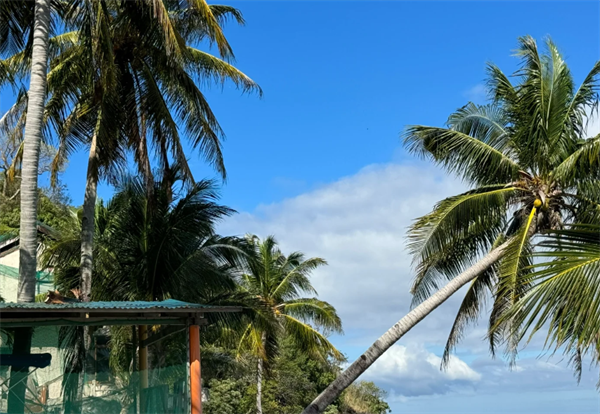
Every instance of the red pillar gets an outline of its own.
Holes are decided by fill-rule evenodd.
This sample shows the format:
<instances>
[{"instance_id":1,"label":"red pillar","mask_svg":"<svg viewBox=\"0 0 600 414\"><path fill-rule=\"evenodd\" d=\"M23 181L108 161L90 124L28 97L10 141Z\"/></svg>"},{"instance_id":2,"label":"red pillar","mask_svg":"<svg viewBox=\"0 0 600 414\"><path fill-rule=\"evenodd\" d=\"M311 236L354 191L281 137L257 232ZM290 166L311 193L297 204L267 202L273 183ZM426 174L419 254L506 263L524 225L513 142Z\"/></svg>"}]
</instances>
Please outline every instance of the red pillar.
<instances>
[{"instance_id":1,"label":"red pillar","mask_svg":"<svg viewBox=\"0 0 600 414\"><path fill-rule=\"evenodd\" d=\"M201 379L200 356L199 329L199 325L191 325L189 328L190 372L191 400L191 414L202 414L202 398Z\"/></svg>"}]
</instances>

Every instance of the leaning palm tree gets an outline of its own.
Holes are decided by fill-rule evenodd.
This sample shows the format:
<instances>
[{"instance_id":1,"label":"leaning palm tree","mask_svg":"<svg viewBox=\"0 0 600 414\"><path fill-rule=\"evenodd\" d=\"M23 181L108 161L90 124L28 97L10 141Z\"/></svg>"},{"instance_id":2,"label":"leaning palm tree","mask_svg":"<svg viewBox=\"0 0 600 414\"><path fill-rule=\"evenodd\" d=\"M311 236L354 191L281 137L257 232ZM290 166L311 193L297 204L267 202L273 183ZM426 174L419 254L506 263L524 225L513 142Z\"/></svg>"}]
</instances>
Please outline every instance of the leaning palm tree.
<instances>
[{"instance_id":1,"label":"leaning palm tree","mask_svg":"<svg viewBox=\"0 0 600 414\"><path fill-rule=\"evenodd\" d=\"M296 251L286 256L279 249L273 235L261 240L256 236L248 236L248 242L253 250L248 259L247 271L242 276L241 289L259 300L255 317L249 322L239 342L239 351L250 350L257 358L257 391L256 408L257 414L262 414L262 384L264 364L274 352L278 339L285 335L304 351L319 358L326 358L331 355L336 358L342 358L341 353L329 342L324 333L343 331L341 321L334 308L329 303L313 298L300 297L302 293L317 294L309 279L310 273L327 262L319 257L306 259L302 253Z\"/></svg>"},{"instance_id":2,"label":"leaning palm tree","mask_svg":"<svg viewBox=\"0 0 600 414\"><path fill-rule=\"evenodd\" d=\"M492 353L513 328L511 319L500 318L525 293L520 281L527 276L533 236L544 230L561 228L566 223L587 222L598 213L600 202L599 156L600 136L586 139L584 134L588 110L597 108L600 62L596 63L580 87L576 89L568 67L554 44L547 40L548 53L540 54L532 37L522 37L517 53L523 64L515 75L519 82L515 85L494 65L489 66L489 91L494 101L489 105L468 104L449 117L447 127L412 126L406 130L405 143L411 152L430 159L450 172L458 175L472 187L469 191L440 201L432 212L418 219L409 230L409 247L414 258L417 273L413 287L414 309L389 330L343 373L305 410L304 414L320 412L392 345L421 320L466 284L470 284L450 333L443 359L445 363L468 323L476 319L487 294L491 292L494 298L490 319L490 344Z\"/></svg>"}]
</instances>

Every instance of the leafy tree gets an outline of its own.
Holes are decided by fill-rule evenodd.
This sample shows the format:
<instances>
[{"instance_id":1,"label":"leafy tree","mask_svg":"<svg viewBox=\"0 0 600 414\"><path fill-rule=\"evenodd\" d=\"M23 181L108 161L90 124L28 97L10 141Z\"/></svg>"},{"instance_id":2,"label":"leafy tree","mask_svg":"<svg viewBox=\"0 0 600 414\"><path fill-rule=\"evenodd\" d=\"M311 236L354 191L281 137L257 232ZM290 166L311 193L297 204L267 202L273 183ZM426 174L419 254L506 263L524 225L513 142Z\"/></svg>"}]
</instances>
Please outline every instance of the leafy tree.
<instances>
[{"instance_id":1,"label":"leafy tree","mask_svg":"<svg viewBox=\"0 0 600 414\"><path fill-rule=\"evenodd\" d=\"M107 205L100 203L96 210L96 253L98 261L95 271L99 273L93 284L92 295L95 300L143 300L158 301L170 298L190 299L194 296L200 297L213 289L235 289L232 269L242 252L235 244L237 239L218 236L213 229L218 221L234 212L230 209L217 203L217 194L212 181L202 181L173 199L168 195L173 190L165 188L165 183L159 180L155 183L152 195L147 194L143 179L127 177L121 181L114 196ZM48 264L56 268L57 282L60 290L66 292L78 286L77 273L77 254L80 242L77 225L72 225L70 232L64 232L58 240L48 246L45 256ZM80 221L80 215L74 219Z\"/></svg>"},{"instance_id":2,"label":"leafy tree","mask_svg":"<svg viewBox=\"0 0 600 414\"><path fill-rule=\"evenodd\" d=\"M270 373L264 381L262 411L267 414L287 414L297 413L326 387L340 370L338 361L331 359L324 360L313 358L297 347L289 337L280 341L280 352L270 363ZM256 382L254 376L254 364L251 358L245 358L237 361L237 370L222 377L210 378L207 383L208 402L202 407L207 414L248 413L255 411ZM329 414L385 414L387 405L384 400L386 394L372 383L361 382L351 387L327 409Z\"/></svg>"},{"instance_id":3,"label":"leafy tree","mask_svg":"<svg viewBox=\"0 0 600 414\"><path fill-rule=\"evenodd\" d=\"M366 381L360 381L352 385L342 394L341 402L342 400L340 414L385 414L391 409L384 399L387 394L372 382Z\"/></svg>"},{"instance_id":4,"label":"leafy tree","mask_svg":"<svg viewBox=\"0 0 600 414\"><path fill-rule=\"evenodd\" d=\"M324 359L331 355L336 358L342 358L341 354L327 339L321 331L325 333L342 331L341 321L334 308L329 303L313 298L300 297L302 293L317 294L309 279L310 273L318 267L326 264L325 260L318 258L306 258L301 252L294 252L286 256L279 249L273 235L261 240L256 236L248 236L248 242L254 250L248 260L247 270L242 277L241 289L251 296L258 298L260 303L257 309L257 316L248 323L240 341L239 350L248 350L258 358L257 375L256 410L258 414L262 414L262 398L263 364L271 358L279 338L286 336L305 352L315 357Z\"/></svg>"},{"instance_id":5,"label":"leafy tree","mask_svg":"<svg viewBox=\"0 0 600 414\"><path fill-rule=\"evenodd\" d=\"M443 360L444 365L468 323L477 319L487 293L493 295L489 337L492 354L505 337L512 338L513 319L501 317L526 291L522 282L528 278L533 236L544 230L560 229L565 223L598 221L600 203L599 158L600 136L585 139L584 133L589 109L597 109L600 63L596 63L581 85L576 88L569 69L554 43L548 39L546 53L540 53L534 38L522 37L517 54L523 63L515 76L518 82L515 86L497 66L490 65L488 86L493 102L489 105L468 104L449 117L447 127L413 126L406 130L405 143L410 151L427 158L460 177L472 187L469 191L440 201L431 213L417 220L408 232L417 272L413 288L415 308L382 336L317 399L303 413L319 413L393 344L422 319L464 285L470 284L448 339ZM514 358L517 344L509 341L507 350Z\"/></svg>"},{"instance_id":6,"label":"leafy tree","mask_svg":"<svg viewBox=\"0 0 600 414\"><path fill-rule=\"evenodd\" d=\"M224 291L234 292L236 287L233 270L243 253L237 245L237 238L220 237L213 231L216 223L234 211L217 203L217 194L212 181L200 181L191 188L173 196L172 180L155 182L153 191L149 194L142 178L125 178L118 187L118 191L106 205L100 203L96 209L95 253L94 270L96 275L92 288L92 300L159 301L171 298L192 302L215 303ZM50 242L44 254L45 264L53 267L58 290L65 295L79 286L79 264L81 215L71 216L71 224L56 241ZM117 328L112 331L111 366L118 373L128 372L134 356L131 330ZM64 366L73 373L81 369L85 347L65 346L69 363ZM169 363L165 358L174 358L181 363L181 355L187 355L186 349L174 347L168 352L169 343L161 344L166 349L156 348L155 360ZM140 368L148 362L147 347L142 347L139 353ZM75 344L82 341L73 333L68 337ZM78 384L68 384L67 389L76 388ZM141 380L146 381L147 370ZM137 329L143 333L145 327Z\"/></svg>"},{"instance_id":7,"label":"leafy tree","mask_svg":"<svg viewBox=\"0 0 600 414\"><path fill-rule=\"evenodd\" d=\"M208 414L238 414L243 412L241 408L242 396L238 381L230 379L220 380L214 379L208 384L210 389L210 397L202 409Z\"/></svg>"},{"instance_id":8,"label":"leafy tree","mask_svg":"<svg viewBox=\"0 0 600 414\"><path fill-rule=\"evenodd\" d=\"M70 217L73 213L72 209L69 205L69 199L66 195L66 190L63 185L55 188L40 188L38 197L39 201L38 206L38 220L44 224L59 232L67 228L71 225L71 221ZM19 230L20 216L20 199L18 194L14 194L9 197L0 196L0 233L12 233L17 234Z\"/></svg>"},{"instance_id":9,"label":"leafy tree","mask_svg":"<svg viewBox=\"0 0 600 414\"><path fill-rule=\"evenodd\" d=\"M23 152L23 137L25 118L23 109L26 102L22 94L17 97L17 103L4 114L0 119L0 194L5 197L16 197L20 192L21 164ZM57 152L55 148L45 142L41 142L40 153L38 170L38 174L43 174L51 171Z\"/></svg>"}]
</instances>

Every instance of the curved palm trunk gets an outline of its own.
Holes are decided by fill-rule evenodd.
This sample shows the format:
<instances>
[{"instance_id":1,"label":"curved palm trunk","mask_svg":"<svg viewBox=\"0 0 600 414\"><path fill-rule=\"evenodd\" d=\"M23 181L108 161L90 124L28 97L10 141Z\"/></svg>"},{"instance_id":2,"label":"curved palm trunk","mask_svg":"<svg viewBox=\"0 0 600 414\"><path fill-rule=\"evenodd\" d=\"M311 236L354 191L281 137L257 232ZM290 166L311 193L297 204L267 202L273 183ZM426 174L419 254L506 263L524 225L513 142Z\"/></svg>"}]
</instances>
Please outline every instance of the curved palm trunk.
<instances>
[{"instance_id":1,"label":"curved palm trunk","mask_svg":"<svg viewBox=\"0 0 600 414\"><path fill-rule=\"evenodd\" d=\"M19 278L17 298L17 302L34 302L35 298L37 262L37 210L39 157L42 135L42 129L46 92L48 37L50 18L50 0L36 0L35 7L35 18L33 32L33 41L30 85L28 93L27 115L24 134L24 147L22 163L20 219L19 266ZM8 412L22 413L26 410L24 404L26 389L26 381L29 369L25 368L19 369L11 368L9 385L11 389L7 403ZM32 332L28 327L15 330L13 349L16 354L26 355L30 353Z\"/></svg>"},{"instance_id":2,"label":"curved palm trunk","mask_svg":"<svg viewBox=\"0 0 600 414\"><path fill-rule=\"evenodd\" d=\"M35 296L37 261L37 223L38 169L46 91L48 40L50 17L50 0L36 0L35 7L35 19L33 33L33 42L30 85L28 94L27 115L24 134L24 146L22 164L20 229L18 302L34 302Z\"/></svg>"},{"instance_id":3,"label":"curved palm trunk","mask_svg":"<svg viewBox=\"0 0 600 414\"><path fill-rule=\"evenodd\" d=\"M384 334L363 354L333 381L309 406L305 408L302 414L320 414L350 385L374 363L379 357L413 327L444 302L457 291L484 271L501 257L508 246L508 242L506 242L490 252L475 264L455 278L425 301L411 311Z\"/></svg>"}]
</instances>

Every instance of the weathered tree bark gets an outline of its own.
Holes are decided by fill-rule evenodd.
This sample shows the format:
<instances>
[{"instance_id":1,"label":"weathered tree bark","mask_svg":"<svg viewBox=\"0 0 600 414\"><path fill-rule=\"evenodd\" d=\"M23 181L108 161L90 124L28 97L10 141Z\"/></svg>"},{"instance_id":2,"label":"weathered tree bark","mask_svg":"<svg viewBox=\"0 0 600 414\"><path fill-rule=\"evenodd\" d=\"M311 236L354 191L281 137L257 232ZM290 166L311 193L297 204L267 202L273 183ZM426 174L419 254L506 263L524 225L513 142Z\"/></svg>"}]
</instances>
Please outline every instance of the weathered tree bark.
<instances>
[{"instance_id":1,"label":"weathered tree bark","mask_svg":"<svg viewBox=\"0 0 600 414\"><path fill-rule=\"evenodd\" d=\"M33 33L33 40L30 87L28 92L27 115L24 134L24 146L22 163L20 228L19 267L18 302L34 302L35 297L37 262L37 212L38 190L38 173L46 90L48 38L50 19L50 0L35 0L35 19Z\"/></svg>"},{"instance_id":2,"label":"weathered tree bark","mask_svg":"<svg viewBox=\"0 0 600 414\"><path fill-rule=\"evenodd\" d=\"M262 414L262 391L263 369L263 359L261 355L258 356L257 371L257 395L256 400L257 414ZM266 342L266 334L263 332L261 336L261 343L264 350Z\"/></svg>"},{"instance_id":3,"label":"weathered tree bark","mask_svg":"<svg viewBox=\"0 0 600 414\"><path fill-rule=\"evenodd\" d=\"M3 177L4 175L3 182L2 195L5 196L7 196L8 186L8 177L6 173L7 172L3 172Z\"/></svg>"},{"instance_id":4,"label":"weathered tree bark","mask_svg":"<svg viewBox=\"0 0 600 414\"><path fill-rule=\"evenodd\" d=\"M30 84L28 93L27 116L25 124L21 182L19 264L19 279L17 295L17 302L34 302L36 289L37 253L37 212L38 190L38 173L46 90L48 41L50 18L50 0L36 0L34 21ZM24 413L25 407L26 384L29 368L16 369L12 367L10 375L9 386L12 390L9 394L7 404L8 412ZM32 331L28 328L15 329L13 353L25 355L30 353Z\"/></svg>"},{"instance_id":5,"label":"weathered tree bark","mask_svg":"<svg viewBox=\"0 0 600 414\"><path fill-rule=\"evenodd\" d=\"M382 355L405 334L457 291L483 272L501 258L509 243L505 243L490 252L475 264L453 279L449 283L411 311L384 334L363 354L333 381L309 406L305 408L302 414L320 414L350 385L362 374Z\"/></svg>"},{"instance_id":6,"label":"weathered tree bark","mask_svg":"<svg viewBox=\"0 0 600 414\"><path fill-rule=\"evenodd\" d=\"M82 216L81 241L80 282L80 299L85 302L91 301L92 276L93 262L93 242L95 230L95 206L97 197L98 171L97 136L97 131L95 131L92 137L89 154ZM93 331L91 327L87 326L83 329L84 343L83 370L80 380L80 388L82 392L85 388L85 383L88 375L92 375L94 368L93 343ZM83 394L79 397L83 398Z\"/></svg>"},{"instance_id":7,"label":"weathered tree bark","mask_svg":"<svg viewBox=\"0 0 600 414\"><path fill-rule=\"evenodd\" d=\"M80 264L81 282L81 299L85 302L89 302L91 298L92 270L93 262L93 240L95 229L95 206L97 197L98 171L97 136L94 132L90 146L86 183L86 187L84 197L81 236L81 260Z\"/></svg>"}]
</instances>

